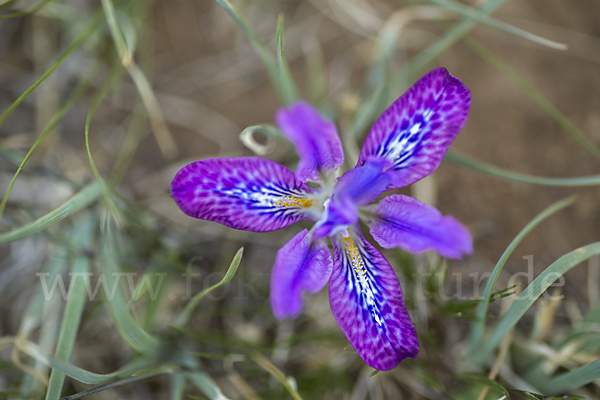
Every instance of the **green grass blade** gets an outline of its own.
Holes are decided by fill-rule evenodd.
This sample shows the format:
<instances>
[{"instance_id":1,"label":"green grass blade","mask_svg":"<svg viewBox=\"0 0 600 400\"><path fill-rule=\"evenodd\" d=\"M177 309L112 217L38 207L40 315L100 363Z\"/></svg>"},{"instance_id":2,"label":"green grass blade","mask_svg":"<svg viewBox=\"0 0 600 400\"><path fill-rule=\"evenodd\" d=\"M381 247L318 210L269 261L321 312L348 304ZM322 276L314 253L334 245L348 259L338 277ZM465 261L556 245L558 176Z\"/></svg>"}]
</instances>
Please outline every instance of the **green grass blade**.
<instances>
[{"instance_id":1,"label":"green grass blade","mask_svg":"<svg viewBox=\"0 0 600 400\"><path fill-rule=\"evenodd\" d=\"M59 111L55 114L44 128L26 155L20 162L17 170L13 176L5 193L0 204L0 218L1 218L11 191L15 183L17 178L24 166L30 158L33 153L50 132L54 131L53 130L64 117L69 110L75 105L88 89L93 79L98 73L95 68L92 68L92 72L77 85L73 90Z\"/></svg>"},{"instance_id":2,"label":"green grass blade","mask_svg":"<svg viewBox=\"0 0 600 400\"><path fill-rule=\"evenodd\" d=\"M5 15L0 16L0 20L13 18L17 18L23 16L35 13L41 9L49 3L56 0L44 0L29 9Z\"/></svg>"},{"instance_id":3,"label":"green grass blade","mask_svg":"<svg viewBox=\"0 0 600 400\"><path fill-rule=\"evenodd\" d=\"M352 124L351 134L356 137L360 136L370 121L374 119L391 100L385 97L392 96L394 99L401 94L401 90L405 87L409 79L427 65L461 39L478 24L477 20L470 18L465 18L464 20L454 25L449 29L434 43L414 57L397 73L392 77L389 82L383 82L371 94L369 98L357 113ZM485 15L490 14L503 4L506 0L488 0L479 8L479 12ZM371 108L363 110L367 107Z\"/></svg>"},{"instance_id":4,"label":"green grass blade","mask_svg":"<svg viewBox=\"0 0 600 400\"><path fill-rule=\"evenodd\" d=\"M600 185L600 175L569 178L555 178L535 176L511 171L492 165L452 150L449 150L444 158L444 160L456 165L463 167L498 178L521 183L532 184L547 186L566 186L570 187L591 186Z\"/></svg>"},{"instance_id":5,"label":"green grass blade","mask_svg":"<svg viewBox=\"0 0 600 400\"><path fill-rule=\"evenodd\" d=\"M94 203L101 196L102 192L98 184L93 182L82 189L70 199L62 205L53 211L33 221L11 231L0 234L0 245L10 243L21 239L39 232L79 211Z\"/></svg>"},{"instance_id":6,"label":"green grass blade","mask_svg":"<svg viewBox=\"0 0 600 400\"><path fill-rule=\"evenodd\" d=\"M165 157L170 158L177 154L177 145L168 128L164 119L163 113L151 87L150 83L142 70L135 62L133 58L134 48L127 45L132 41L127 41L118 22L113 4L111 0L102 0L102 6L107 19L111 34L120 59L122 64L127 70L133 81L139 93L152 127L154 135L161 152Z\"/></svg>"},{"instance_id":7,"label":"green grass blade","mask_svg":"<svg viewBox=\"0 0 600 400\"><path fill-rule=\"evenodd\" d=\"M59 336L55 355L56 359L68 362L71 356L82 313L86 300L86 293L85 286L82 279L74 279L71 283L73 287L67 300L65 306L61 328ZM89 248L92 244L94 228L95 228L94 220L87 214L75 225L72 231L72 240L79 245ZM66 374L53 368L50 376L48 388L45 399L48 400L57 400L60 398ZM91 265L90 258L82 254L76 254L72 260L71 273L83 275L90 271Z\"/></svg>"},{"instance_id":8,"label":"green grass blade","mask_svg":"<svg viewBox=\"0 0 600 400\"><path fill-rule=\"evenodd\" d=\"M522 292L509 309L502 317L492 332L489 337L477 351L476 359L480 361L488 359L494 350L500 343L508 332L517 324L520 319L531 306L553 283L559 277L563 275L572 268L591 257L600 253L600 242L596 242L579 248L562 256L547 268ZM587 370L580 376L587 376ZM597 366L593 371L598 372Z\"/></svg>"},{"instance_id":9,"label":"green grass blade","mask_svg":"<svg viewBox=\"0 0 600 400\"><path fill-rule=\"evenodd\" d=\"M138 372L148 369L150 365L147 360L141 359L135 360L124 366L114 373L104 374L98 374L84 370L67 362L45 354L37 345L32 342L27 341L22 344L20 348L26 353L35 359L40 361L49 366L80 382L87 384L98 384L107 382L118 377L126 377Z\"/></svg>"},{"instance_id":10,"label":"green grass blade","mask_svg":"<svg viewBox=\"0 0 600 400\"><path fill-rule=\"evenodd\" d=\"M464 39L464 43L475 53L508 78L524 92L564 128L568 132L588 150L588 152L600 161L600 148L564 114L532 85L501 59L493 52L475 38L470 37Z\"/></svg>"},{"instance_id":11,"label":"green grass blade","mask_svg":"<svg viewBox=\"0 0 600 400\"><path fill-rule=\"evenodd\" d=\"M291 385L290 382L284 373L279 369L266 357L262 353L258 352L254 352L251 356L252 360L272 375L276 379L277 379L288 392L295 400L302 400L301 396L296 389L296 388Z\"/></svg>"},{"instance_id":12,"label":"green grass blade","mask_svg":"<svg viewBox=\"0 0 600 400\"><path fill-rule=\"evenodd\" d=\"M159 370L147 373L141 374L136 374L135 376L106 384L69 396L63 398L62 400L76 400L84 397L90 395L98 393L105 390L111 389L116 387L130 384L135 382L152 378L160 375L167 374L172 374L176 366L165 366Z\"/></svg>"},{"instance_id":13,"label":"green grass blade","mask_svg":"<svg viewBox=\"0 0 600 400\"><path fill-rule=\"evenodd\" d=\"M124 69L116 65L111 71L109 75L94 98L86 116L84 131L86 149L90 165L95 178L102 191L105 202L108 208L116 220L120 222L120 213L113 197L111 188L100 174L93 159L90 146L89 135L91 123L94 115L102 102L112 89L120 80Z\"/></svg>"},{"instance_id":14,"label":"green grass blade","mask_svg":"<svg viewBox=\"0 0 600 400\"><path fill-rule=\"evenodd\" d=\"M214 381L206 374L202 372L194 372L186 374L189 380L199 389L211 400L230 400L225 396L224 396L220 389Z\"/></svg>"},{"instance_id":15,"label":"green grass blade","mask_svg":"<svg viewBox=\"0 0 600 400\"><path fill-rule=\"evenodd\" d=\"M308 98L310 102L323 112L323 107L327 97L328 85L327 72L324 57L319 43L315 39L315 42L311 49L304 49L305 63L305 67L307 84Z\"/></svg>"},{"instance_id":16,"label":"green grass blade","mask_svg":"<svg viewBox=\"0 0 600 400\"><path fill-rule=\"evenodd\" d=\"M299 98L296 87L288 65L283 54L283 33L284 19L283 15L279 15L277 23L276 37L277 47L277 62L279 79L284 105L288 105Z\"/></svg>"},{"instance_id":17,"label":"green grass blade","mask_svg":"<svg viewBox=\"0 0 600 400\"><path fill-rule=\"evenodd\" d=\"M185 392L186 381L185 374L179 372L175 372L170 376L169 395L169 400L183 400Z\"/></svg>"},{"instance_id":18,"label":"green grass blade","mask_svg":"<svg viewBox=\"0 0 600 400\"><path fill-rule=\"evenodd\" d=\"M157 351L159 344L158 340L140 327L137 322L127 308L127 302L122 291L118 287L111 299L106 299L105 303L114 319L117 329L123 338L137 351L144 354L151 354ZM115 288L119 281L115 281L120 271L117 266L119 265L119 259L117 255L116 239L114 235L118 234L111 229L114 226L109 224L105 229L102 239L102 247L100 253L101 259L102 273L106 280L108 288Z\"/></svg>"},{"instance_id":19,"label":"green grass blade","mask_svg":"<svg viewBox=\"0 0 600 400\"><path fill-rule=\"evenodd\" d=\"M202 291L193 297L188 303L182 312L177 317L174 325L178 327L184 327L188 322L195 308L202 298L212 291L229 282L235 274L238 268L242 258L244 248L242 246L235 255L225 275L221 281Z\"/></svg>"},{"instance_id":20,"label":"green grass blade","mask_svg":"<svg viewBox=\"0 0 600 400\"><path fill-rule=\"evenodd\" d=\"M600 360L596 360L596 361L566 373L564 373L556 377L545 384L544 388L545 392L552 394L557 394L566 392L586 385L600 378Z\"/></svg>"},{"instance_id":21,"label":"green grass blade","mask_svg":"<svg viewBox=\"0 0 600 400\"><path fill-rule=\"evenodd\" d=\"M268 75L281 101L285 104L285 95L283 89L280 84L280 78L279 71L276 60L271 53L261 41L248 22L228 0L216 0L232 17L250 41L252 46L264 65Z\"/></svg>"},{"instance_id":22,"label":"green grass blade","mask_svg":"<svg viewBox=\"0 0 600 400\"><path fill-rule=\"evenodd\" d=\"M103 16L102 12L96 12L88 24L80 34L51 67L29 88L0 115L0 127L8 117L24 100L36 88L59 66L92 35L103 20Z\"/></svg>"},{"instance_id":23,"label":"green grass blade","mask_svg":"<svg viewBox=\"0 0 600 400\"><path fill-rule=\"evenodd\" d=\"M547 218L556 212L572 204L575 198L568 198L553 204L544 210L524 227L509 245L500 258L492 271L482 294L482 300L478 305L475 313L476 319L471 328L470 348L469 350L472 357L482 363L487 358L477 357L481 353L480 349L485 329L486 317L488 307L494 286L499 275L505 263L517 246L530 231Z\"/></svg>"},{"instance_id":24,"label":"green grass blade","mask_svg":"<svg viewBox=\"0 0 600 400\"><path fill-rule=\"evenodd\" d=\"M5 6L13 3L18 0L5 0L5 1L0 3L0 7L4 7Z\"/></svg>"},{"instance_id":25,"label":"green grass blade","mask_svg":"<svg viewBox=\"0 0 600 400\"><path fill-rule=\"evenodd\" d=\"M560 50L567 50L568 46L536 35L490 17L486 14L476 9L471 8L455 1L451 0L428 0L428 1L465 17L471 18L482 24L505 32L548 47Z\"/></svg>"}]
</instances>

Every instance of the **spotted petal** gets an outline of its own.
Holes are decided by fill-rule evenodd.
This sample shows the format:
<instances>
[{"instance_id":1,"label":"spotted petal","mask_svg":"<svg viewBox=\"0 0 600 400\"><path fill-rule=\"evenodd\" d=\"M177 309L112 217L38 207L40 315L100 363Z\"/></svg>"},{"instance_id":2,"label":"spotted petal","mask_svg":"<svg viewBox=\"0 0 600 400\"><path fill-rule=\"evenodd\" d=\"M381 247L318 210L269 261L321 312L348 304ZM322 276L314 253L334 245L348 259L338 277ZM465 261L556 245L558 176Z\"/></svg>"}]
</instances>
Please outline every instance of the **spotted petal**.
<instances>
[{"instance_id":1,"label":"spotted petal","mask_svg":"<svg viewBox=\"0 0 600 400\"><path fill-rule=\"evenodd\" d=\"M319 174L327 170L334 170L343 164L344 158L342 144L334 124L330 121L324 119L312 105L306 102L300 101L294 103L288 108L280 108L276 115L276 121L283 133L295 146L300 159L296 173L300 180L318 182Z\"/></svg>"},{"instance_id":2,"label":"spotted petal","mask_svg":"<svg viewBox=\"0 0 600 400\"><path fill-rule=\"evenodd\" d=\"M393 163L389 171L392 181L387 189L393 189L409 185L432 173L439 165L446 152L466 121L470 104L470 91L460 80L454 77L443 67L430 72L423 77L398 99L381 115L372 128L362 148L357 166L362 166L369 157L381 157Z\"/></svg>"},{"instance_id":3,"label":"spotted petal","mask_svg":"<svg viewBox=\"0 0 600 400\"><path fill-rule=\"evenodd\" d=\"M309 210L314 201L310 197L311 189L302 182L287 168L269 160L250 157L220 158L201 160L187 165L178 172L172 182L171 189L172 196L183 212L190 216L220 223L233 228L259 232L275 230L285 227L301 219L312 218Z\"/></svg>"},{"instance_id":4,"label":"spotted petal","mask_svg":"<svg viewBox=\"0 0 600 400\"><path fill-rule=\"evenodd\" d=\"M402 195L389 195L374 205L368 206L363 209L371 216L364 219L370 229L374 239L384 248L400 247L413 253L420 253L427 250L435 250L444 257L453 258L460 258L464 254L470 254L473 250L473 240L468 230L459 222L450 216L443 216L435 207L422 203L411 197Z\"/></svg>"},{"instance_id":5,"label":"spotted petal","mask_svg":"<svg viewBox=\"0 0 600 400\"><path fill-rule=\"evenodd\" d=\"M333 263L330 250L325 240L312 240L306 229L304 229L278 251L271 278L271 303L274 314L279 319L298 317L302 309L302 293L306 291L312 294L319 292L326 284L331 274Z\"/></svg>"},{"instance_id":6,"label":"spotted petal","mask_svg":"<svg viewBox=\"0 0 600 400\"><path fill-rule=\"evenodd\" d=\"M418 341L415 329L408 314L399 282L393 270L380 252L365 240L356 228L348 237L337 236L334 242L334 267L330 280L329 293L331 309L338 323L355 349L367 364L379 370L388 370L393 368L406 357L415 358L418 352Z\"/></svg>"}]
</instances>

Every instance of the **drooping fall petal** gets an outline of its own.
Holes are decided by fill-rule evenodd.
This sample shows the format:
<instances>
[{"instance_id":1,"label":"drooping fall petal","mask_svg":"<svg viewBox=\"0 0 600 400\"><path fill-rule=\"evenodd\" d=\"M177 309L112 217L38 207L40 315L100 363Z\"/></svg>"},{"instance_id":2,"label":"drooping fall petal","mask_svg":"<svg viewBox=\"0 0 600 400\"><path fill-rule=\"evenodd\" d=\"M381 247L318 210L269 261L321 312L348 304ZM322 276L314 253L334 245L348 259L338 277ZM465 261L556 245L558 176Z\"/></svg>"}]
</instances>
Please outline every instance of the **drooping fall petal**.
<instances>
[{"instance_id":1,"label":"drooping fall petal","mask_svg":"<svg viewBox=\"0 0 600 400\"><path fill-rule=\"evenodd\" d=\"M382 114L372 128L362 148L357 166L362 166L368 158L377 157L389 160L392 164L388 171L392 180L388 190L409 185L432 173L439 165L449 147L465 123L468 115L470 104L470 91L460 80L454 77L444 68L439 68L428 73L417 82Z\"/></svg>"},{"instance_id":2,"label":"drooping fall petal","mask_svg":"<svg viewBox=\"0 0 600 400\"><path fill-rule=\"evenodd\" d=\"M281 248L277 254L271 277L271 303L274 314L279 319L298 317L302 309L302 293L306 291L312 294L319 292L326 284L330 277L333 264L330 250L325 240L312 240L305 228Z\"/></svg>"},{"instance_id":3,"label":"drooping fall petal","mask_svg":"<svg viewBox=\"0 0 600 400\"><path fill-rule=\"evenodd\" d=\"M312 190L302 182L287 168L269 160L251 157L207 159L191 163L179 170L172 182L171 195L183 212L190 216L220 223L233 228L258 232L271 231L285 227L301 219L312 218L309 210L314 201L309 197Z\"/></svg>"},{"instance_id":4,"label":"drooping fall petal","mask_svg":"<svg viewBox=\"0 0 600 400\"><path fill-rule=\"evenodd\" d=\"M451 216L444 216L435 207L422 203L411 197L402 195L390 195L375 204L363 208L370 216L365 219L373 237L382 247L389 248L400 247L407 251L414 253L420 253L427 250L433 250L445 257L459 259L464 254L470 254L473 250L473 240L468 230L459 222Z\"/></svg>"},{"instance_id":5,"label":"drooping fall petal","mask_svg":"<svg viewBox=\"0 0 600 400\"><path fill-rule=\"evenodd\" d=\"M418 341L415 329L406 308L401 288L395 273L381 253L365 240L356 229L350 229L351 235L346 237L339 235L334 239L334 265L329 287L330 305L336 320L352 345L365 362L374 368L381 370L390 370L407 357L414 358L418 352Z\"/></svg>"}]
</instances>

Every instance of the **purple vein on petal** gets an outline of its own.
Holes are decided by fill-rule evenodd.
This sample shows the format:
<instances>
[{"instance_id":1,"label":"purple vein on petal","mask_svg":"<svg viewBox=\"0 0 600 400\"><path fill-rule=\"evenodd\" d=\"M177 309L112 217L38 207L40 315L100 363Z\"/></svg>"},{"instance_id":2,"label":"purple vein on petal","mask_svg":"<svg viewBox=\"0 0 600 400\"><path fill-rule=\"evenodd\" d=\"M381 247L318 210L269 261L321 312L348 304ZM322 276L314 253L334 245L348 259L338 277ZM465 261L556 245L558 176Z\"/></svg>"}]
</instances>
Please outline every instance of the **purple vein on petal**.
<instances>
[{"instance_id":1,"label":"purple vein on petal","mask_svg":"<svg viewBox=\"0 0 600 400\"><path fill-rule=\"evenodd\" d=\"M390 370L407 357L414 358L418 352L418 341L415 329L406 308L401 288L395 273L381 253L365 240L358 231L353 230L352 236L345 237L337 236L334 240L334 265L329 288L330 303L334 316L350 342L365 362L374 368L381 370Z\"/></svg>"},{"instance_id":2,"label":"purple vein on petal","mask_svg":"<svg viewBox=\"0 0 600 400\"><path fill-rule=\"evenodd\" d=\"M389 171L392 182L387 189L393 189L409 185L432 173L439 165L446 152L465 123L468 115L470 104L470 91L460 80L454 77L444 68L439 68L428 73L417 82L388 108L378 119L372 128L362 148L357 166L363 165L369 157L385 158L394 164Z\"/></svg>"},{"instance_id":3,"label":"purple vein on petal","mask_svg":"<svg viewBox=\"0 0 600 400\"><path fill-rule=\"evenodd\" d=\"M217 222L236 229L260 232L276 230L287 226L299 220L312 218L309 209L315 201L309 196L312 190L299 180L291 170L272 161L253 157L207 159L191 163L179 170L171 184L171 195L184 213L192 217Z\"/></svg>"},{"instance_id":4,"label":"purple vein on petal","mask_svg":"<svg viewBox=\"0 0 600 400\"><path fill-rule=\"evenodd\" d=\"M333 264L330 250L325 240L312 240L305 228L281 248L277 253L276 259L271 277L271 303L274 314L279 319L298 317L302 309L302 293L306 291L312 294L319 292L326 284L330 277Z\"/></svg>"},{"instance_id":5,"label":"purple vein on petal","mask_svg":"<svg viewBox=\"0 0 600 400\"><path fill-rule=\"evenodd\" d=\"M400 247L407 251L414 253L420 253L427 250L433 250L445 257L457 259L461 258L463 254L470 254L473 250L473 240L468 230L459 222L451 216L444 216L435 207L422 203L411 197L402 195L390 195L375 204L362 208L367 211L365 221L369 227L373 238L384 248Z\"/></svg>"}]
</instances>

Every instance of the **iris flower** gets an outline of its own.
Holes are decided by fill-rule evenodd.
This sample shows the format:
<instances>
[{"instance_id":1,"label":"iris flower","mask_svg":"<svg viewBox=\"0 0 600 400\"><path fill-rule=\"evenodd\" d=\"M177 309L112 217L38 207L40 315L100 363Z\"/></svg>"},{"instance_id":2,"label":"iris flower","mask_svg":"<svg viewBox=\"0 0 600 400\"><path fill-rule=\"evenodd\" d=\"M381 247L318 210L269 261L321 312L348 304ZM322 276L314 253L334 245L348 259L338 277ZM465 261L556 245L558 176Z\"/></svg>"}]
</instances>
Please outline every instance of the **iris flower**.
<instances>
[{"instance_id":1,"label":"iris flower","mask_svg":"<svg viewBox=\"0 0 600 400\"><path fill-rule=\"evenodd\" d=\"M317 293L328 283L330 304L334 317L352 345L367 364L379 370L390 370L407 357L416 358L419 347L415 328L407 311L399 282L392 268L380 252L363 237L359 224L359 218L369 227L372 237L383 248L401 248L413 253L434 250L444 257L457 258L472 252L472 239L467 229L452 217L443 215L435 208L404 195L392 194L371 205L383 192L407 186L431 174L439 165L446 152L466 121L470 104L470 93L460 80L450 75L446 69L440 68L428 73L390 106L376 121L365 141L356 166L336 180L335 172L344 162L342 144L334 124L323 118L315 108L306 102L299 101L277 111L276 121L283 134L294 144L300 160L295 173L274 161L253 157L204 159L187 165L176 174L171 187L172 196L183 212L192 217L217 222L232 228L258 232L278 230L303 219L316 221L311 230L303 229L278 251L272 273L270 301L277 319L297 317L303 308L302 292ZM333 258L327 242L328 236L333 244ZM317 183L318 189L308 187L307 182Z\"/></svg>"}]
</instances>

